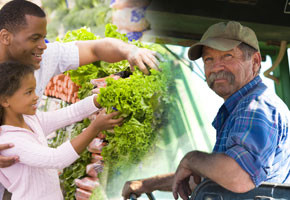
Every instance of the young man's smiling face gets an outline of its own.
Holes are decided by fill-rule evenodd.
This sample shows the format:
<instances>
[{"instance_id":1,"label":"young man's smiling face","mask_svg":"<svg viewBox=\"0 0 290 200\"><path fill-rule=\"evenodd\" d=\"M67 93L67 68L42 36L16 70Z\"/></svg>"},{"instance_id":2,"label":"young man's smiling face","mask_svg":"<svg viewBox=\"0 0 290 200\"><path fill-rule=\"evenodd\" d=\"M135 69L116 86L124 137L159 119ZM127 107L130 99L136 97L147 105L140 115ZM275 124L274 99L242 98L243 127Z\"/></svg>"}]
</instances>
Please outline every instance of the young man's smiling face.
<instances>
[{"instance_id":1,"label":"young man's smiling face","mask_svg":"<svg viewBox=\"0 0 290 200\"><path fill-rule=\"evenodd\" d=\"M47 33L46 28L47 22L45 17L37 17L29 15L25 16L27 24L21 27L14 33L10 33L10 41L7 47L7 55L9 60L19 61L20 62L27 65L33 65L36 69L40 69L40 63L42 59L42 55L47 46L46 46L45 42L45 38Z\"/></svg>"}]
</instances>

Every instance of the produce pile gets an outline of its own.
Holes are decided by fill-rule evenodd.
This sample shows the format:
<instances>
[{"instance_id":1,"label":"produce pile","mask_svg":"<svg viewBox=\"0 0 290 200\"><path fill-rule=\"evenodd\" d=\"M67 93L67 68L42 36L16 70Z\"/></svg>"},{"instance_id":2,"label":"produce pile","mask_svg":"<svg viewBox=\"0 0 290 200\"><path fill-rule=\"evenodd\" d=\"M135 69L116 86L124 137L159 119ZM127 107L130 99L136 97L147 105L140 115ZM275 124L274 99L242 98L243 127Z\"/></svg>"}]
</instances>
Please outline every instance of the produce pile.
<instances>
[{"instance_id":1,"label":"produce pile","mask_svg":"<svg viewBox=\"0 0 290 200\"><path fill-rule=\"evenodd\" d=\"M168 108L172 101L172 97L170 87L173 82L170 62L163 62L159 65L160 71L150 69L150 75L145 75L136 68L133 73L129 72L129 65L128 61L123 61L116 63L108 63L101 61L80 67L76 70L71 70L65 73L78 86L78 98L82 99L92 94L92 91L99 94L97 99L101 106L107 109L108 113L118 110L125 119L123 125L119 127L115 127L113 131L105 131L102 138L99 137L94 140L92 146L100 148L93 150L90 148L82 154L81 158L72 165L64 170L60 177L65 189L66 193L65 199L74 199L75 194L81 198L81 194L78 189L76 194L76 185L85 189L92 189L93 188L84 186L87 183L94 183L89 185L96 187L99 185L98 174L101 170L100 166L104 166L107 175L106 181L110 181L110 177L116 173L122 173L123 170L127 169L140 162L142 158L154 150L154 145L158 136L159 130L167 121ZM56 39L61 42L67 42L79 40L91 40L100 39L100 37L96 36L85 28L73 31L69 31L62 40ZM112 37L128 42L128 38L123 34L116 32L117 27L111 24L107 24L105 33L106 37ZM77 124L71 129L76 132L72 134L68 130L65 139L69 139L78 134L89 125L89 120L84 120L84 122ZM158 51L166 58L165 49L156 44L146 45L138 41L130 42L136 46ZM59 137L60 131L50 146L57 146L63 142L63 137ZM93 157L96 164L91 164L91 156L90 152L93 152ZM99 160L95 160L97 155ZM94 170L88 170L89 167ZM86 175L91 178L85 177Z\"/></svg>"},{"instance_id":2,"label":"produce pile","mask_svg":"<svg viewBox=\"0 0 290 200\"><path fill-rule=\"evenodd\" d=\"M68 103L74 103L78 101L79 101L78 94L79 86L78 86L73 82L71 80L69 76L68 75L60 74L61 75L54 76L50 81L46 87L44 94L47 96L51 97L55 97L60 99Z\"/></svg>"}]
</instances>

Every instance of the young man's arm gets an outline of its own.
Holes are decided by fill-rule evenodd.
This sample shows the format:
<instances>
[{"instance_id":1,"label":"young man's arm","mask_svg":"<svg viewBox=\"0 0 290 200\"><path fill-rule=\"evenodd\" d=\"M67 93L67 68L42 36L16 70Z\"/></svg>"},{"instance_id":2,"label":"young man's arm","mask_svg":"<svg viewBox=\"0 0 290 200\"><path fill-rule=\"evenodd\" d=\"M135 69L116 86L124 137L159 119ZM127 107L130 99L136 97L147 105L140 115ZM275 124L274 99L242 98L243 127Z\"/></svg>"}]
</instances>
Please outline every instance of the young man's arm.
<instances>
[{"instance_id":1,"label":"young man's arm","mask_svg":"<svg viewBox=\"0 0 290 200\"><path fill-rule=\"evenodd\" d=\"M7 157L0 155L0 168L3 168L8 167L12 165L17 162L19 162L19 157L17 156L11 156ZM15 145L8 143L10 144L6 143L8 144L0 144L0 154L2 150L8 149L13 147Z\"/></svg>"},{"instance_id":2,"label":"young man's arm","mask_svg":"<svg viewBox=\"0 0 290 200\"><path fill-rule=\"evenodd\" d=\"M128 60L128 61L132 70L135 65L139 67L140 70L146 74L149 73L146 67L146 65L151 68L157 70L158 62L156 52L143 48L139 48L134 45L127 43L117 39L111 38L106 38L92 41L77 41L76 44L79 49L79 62L80 66L94 62L100 60L111 63L116 62L123 60Z\"/></svg>"}]
</instances>

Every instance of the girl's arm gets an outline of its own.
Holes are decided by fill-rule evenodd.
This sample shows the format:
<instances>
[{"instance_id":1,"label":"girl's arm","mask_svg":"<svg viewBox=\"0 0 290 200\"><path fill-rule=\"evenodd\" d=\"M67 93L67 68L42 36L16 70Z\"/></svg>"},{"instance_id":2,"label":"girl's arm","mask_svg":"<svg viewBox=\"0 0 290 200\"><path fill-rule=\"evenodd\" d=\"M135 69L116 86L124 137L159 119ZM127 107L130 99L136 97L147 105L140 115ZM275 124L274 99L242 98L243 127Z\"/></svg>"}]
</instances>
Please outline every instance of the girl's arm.
<instances>
[{"instance_id":1,"label":"girl's arm","mask_svg":"<svg viewBox=\"0 0 290 200\"><path fill-rule=\"evenodd\" d=\"M4 133L0 138L1 143L13 143L15 147L2 151L1 154L5 156L18 155L20 163L34 167L53 168L61 169L68 166L74 162L85 149L91 141L91 140L97 136L99 132L103 130L112 129L116 125L120 125L122 118L116 119L112 119L118 115L118 112L106 114L104 110L99 113L94 121L81 133L76 137L70 141L68 141L61 145L57 148L50 148L39 143L37 141L34 137L38 137L32 135L30 131L20 130L16 128L14 130L10 130L9 133Z\"/></svg>"},{"instance_id":2,"label":"girl's arm","mask_svg":"<svg viewBox=\"0 0 290 200\"><path fill-rule=\"evenodd\" d=\"M64 108L53 111L47 112L37 112L36 116L44 132L45 136L58 129L69 125L82 120L86 118L95 112L100 108L96 107L100 105L96 102L96 95L93 96L90 96L76 103Z\"/></svg>"},{"instance_id":3,"label":"girl's arm","mask_svg":"<svg viewBox=\"0 0 290 200\"><path fill-rule=\"evenodd\" d=\"M47 147L35 142L35 139L25 133L11 133L9 137L6 135L1 138L1 142L14 142L14 147L10 149L1 151L2 156L17 155L19 158L19 163L34 167L47 168L61 169L66 167L73 163L79 156L72 146L69 140L56 148L51 148Z\"/></svg>"}]
</instances>

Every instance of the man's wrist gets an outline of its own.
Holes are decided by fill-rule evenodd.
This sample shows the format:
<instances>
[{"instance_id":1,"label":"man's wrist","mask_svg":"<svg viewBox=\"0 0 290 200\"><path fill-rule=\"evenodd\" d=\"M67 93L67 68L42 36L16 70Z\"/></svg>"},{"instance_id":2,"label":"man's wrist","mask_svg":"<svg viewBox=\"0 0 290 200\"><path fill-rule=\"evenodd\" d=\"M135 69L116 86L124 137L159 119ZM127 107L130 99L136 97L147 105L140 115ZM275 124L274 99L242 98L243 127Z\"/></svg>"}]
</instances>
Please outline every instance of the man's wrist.
<instances>
[{"instance_id":1,"label":"man's wrist","mask_svg":"<svg viewBox=\"0 0 290 200\"><path fill-rule=\"evenodd\" d=\"M150 193L154 191L154 188L151 187L154 187L154 183L153 185L152 182L147 179L142 179L144 180L138 180L140 181L142 186L141 185L141 189L142 193Z\"/></svg>"}]
</instances>

